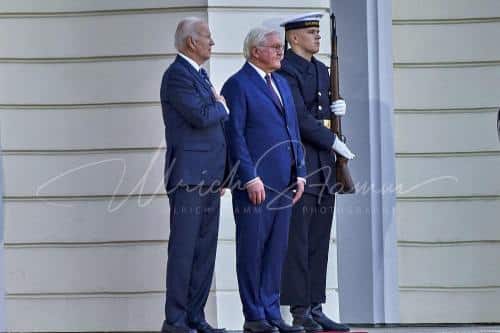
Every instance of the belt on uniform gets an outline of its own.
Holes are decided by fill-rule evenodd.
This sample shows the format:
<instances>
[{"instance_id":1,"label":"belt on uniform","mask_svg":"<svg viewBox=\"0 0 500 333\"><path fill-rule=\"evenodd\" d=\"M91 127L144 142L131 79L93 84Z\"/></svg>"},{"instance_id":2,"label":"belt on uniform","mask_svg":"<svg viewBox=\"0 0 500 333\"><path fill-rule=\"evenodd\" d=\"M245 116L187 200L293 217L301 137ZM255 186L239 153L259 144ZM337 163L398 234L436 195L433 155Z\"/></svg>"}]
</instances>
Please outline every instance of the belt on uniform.
<instances>
[{"instance_id":1,"label":"belt on uniform","mask_svg":"<svg viewBox=\"0 0 500 333\"><path fill-rule=\"evenodd\" d=\"M329 119L322 119L320 120L316 120L317 123L327 128L331 129L331 120Z\"/></svg>"}]
</instances>

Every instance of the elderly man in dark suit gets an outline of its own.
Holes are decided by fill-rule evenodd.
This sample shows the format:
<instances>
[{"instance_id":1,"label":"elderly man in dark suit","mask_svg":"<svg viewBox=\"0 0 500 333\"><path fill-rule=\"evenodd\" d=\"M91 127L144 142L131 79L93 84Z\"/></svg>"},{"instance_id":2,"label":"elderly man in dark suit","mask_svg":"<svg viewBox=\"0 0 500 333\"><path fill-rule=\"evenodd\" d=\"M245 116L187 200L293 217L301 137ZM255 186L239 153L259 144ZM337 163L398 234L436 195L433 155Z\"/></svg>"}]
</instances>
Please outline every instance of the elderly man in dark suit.
<instances>
[{"instance_id":1,"label":"elderly man in dark suit","mask_svg":"<svg viewBox=\"0 0 500 333\"><path fill-rule=\"evenodd\" d=\"M175 60L164 74L161 87L161 99L167 147L165 165L165 183L170 205L170 235L168 247L165 316L162 332L177 333L221 333L225 330L212 328L205 319L204 309L208 296L214 269L219 221L220 199L221 190L227 164L226 141L223 124L229 113L224 98L217 93L210 82L207 73L201 66L211 56L211 49L214 44L207 23L197 18L186 18L179 23L175 35L175 45L179 52Z\"/></svg>"},{"instance_id":2,"label":"elderly man in dark suit","mask_svg":"<svg viewBox=\"0 0 500 333\"><path fill-rule=\"evenodd\" d=\"M303 332L303 327L287 325L281 318L279 301L281 273L287 245L289 223L292 204L298 200L303 192L306 170L292 94L285 79L273 72L279 68L283 52L282 40L277 31L265 28L257 28L250 31L244 42L244 53L247 60L243 67L224 84L222 94L227 99L231 114L228 129L231 159L237 168L236 180L241 186L234 188L232 193L234 214L236 222L236 260L238 284L245 320L244 331L252 333L273 332ZM291 191L296 188L295 194Z\"/></svg>"}]
</instances>

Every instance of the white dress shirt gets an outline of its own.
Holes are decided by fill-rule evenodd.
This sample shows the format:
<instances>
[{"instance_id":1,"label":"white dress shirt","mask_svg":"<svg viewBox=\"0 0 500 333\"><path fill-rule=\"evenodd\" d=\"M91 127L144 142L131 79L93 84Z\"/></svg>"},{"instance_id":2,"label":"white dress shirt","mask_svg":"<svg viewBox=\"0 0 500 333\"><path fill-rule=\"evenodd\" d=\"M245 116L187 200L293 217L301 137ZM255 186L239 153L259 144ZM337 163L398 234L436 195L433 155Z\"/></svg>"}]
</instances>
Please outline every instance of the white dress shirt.
<instances>
[{"instance_id":1,"label":"white dress shirt","mask_svg":"<svg viewBox=\"0 0 500 333\"><path fill-rule=\"evenodd\" d=\"M270 75L270 74L271 73L267 74L261 69L250 62L248 62L257 72L259 75L264 81L267 86L266 75ZM281 104L283 105L283 102L280 94L274 82L274 80L271 75L271 84L275 92L279 99Z\"/></svg>"},{"instance_id":2,"label":"white dress shirt","mask_svg":"<svg viewBox=\"0 0 500 333\"><path fill-rule=\"evenodd\" d=\"M182 53L179 52L178 55L182 57L184 59L198 72L200 71L201 67L201 66L192 59Z\"/></svg>"}]
</instances>

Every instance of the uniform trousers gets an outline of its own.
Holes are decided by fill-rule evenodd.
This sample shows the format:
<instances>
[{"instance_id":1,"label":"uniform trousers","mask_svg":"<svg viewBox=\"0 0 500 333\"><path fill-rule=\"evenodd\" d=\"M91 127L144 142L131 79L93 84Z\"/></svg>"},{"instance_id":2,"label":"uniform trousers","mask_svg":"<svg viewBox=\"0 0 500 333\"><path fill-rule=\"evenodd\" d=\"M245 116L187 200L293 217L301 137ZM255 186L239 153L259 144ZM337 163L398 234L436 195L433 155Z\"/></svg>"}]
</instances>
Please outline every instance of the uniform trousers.
<instances>
[{"instance_id":1,"label":"uniform trousers","mask_svg":"<svg viewBox=\"0 0 500 333\"><path fill-rule=\"evenodd\" d=\"M325 291L330 238L335 202L335 195L324 194L319 202L318 196L305 192L302 197L293 207L289 234L288 249L283 269L280 301L282 305L296 305L309 306L316 303L324 303L326 299Z\"/></svg>"}]
</instances>

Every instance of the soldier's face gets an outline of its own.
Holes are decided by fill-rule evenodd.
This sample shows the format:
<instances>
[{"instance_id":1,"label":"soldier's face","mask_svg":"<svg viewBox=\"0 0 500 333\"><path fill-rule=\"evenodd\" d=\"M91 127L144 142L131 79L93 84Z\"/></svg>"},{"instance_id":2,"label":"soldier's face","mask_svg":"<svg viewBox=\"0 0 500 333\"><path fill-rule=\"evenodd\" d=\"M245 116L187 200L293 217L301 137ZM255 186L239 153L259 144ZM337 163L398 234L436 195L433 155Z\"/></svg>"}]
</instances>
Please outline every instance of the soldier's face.
<instances>
[{"instance_id":1,"label":"soldier's face","mask_svg":"<svg viewBox=\"0 0 500 333\"><path fill-rule=\"evenodd\" d=\"M296 41L297 46L298 46L308 53L313 54L319 52L320 44L320 29L315 27L299 29L296 31L294 40Z\"/></svg>"}]
</instances>

